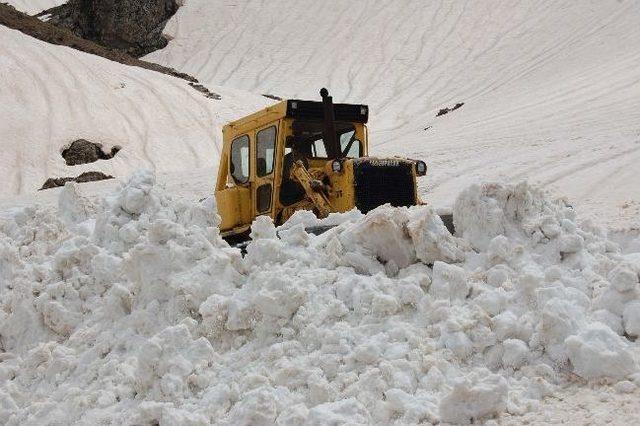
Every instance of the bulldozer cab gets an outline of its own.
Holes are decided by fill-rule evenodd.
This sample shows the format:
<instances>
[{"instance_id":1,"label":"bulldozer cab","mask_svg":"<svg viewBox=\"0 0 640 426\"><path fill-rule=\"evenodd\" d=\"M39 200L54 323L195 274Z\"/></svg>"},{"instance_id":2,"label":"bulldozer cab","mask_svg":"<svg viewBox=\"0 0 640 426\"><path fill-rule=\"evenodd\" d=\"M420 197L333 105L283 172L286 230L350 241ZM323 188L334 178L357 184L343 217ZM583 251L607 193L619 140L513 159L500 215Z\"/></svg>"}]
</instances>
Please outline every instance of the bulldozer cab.
<instances>
[{"instance_id":1,"label":"bulldozer cab","mask_svg":"<svg viewBox=\"0 0 640 426\"><path fill-rule=\"evenodd\" d=\"M412 160L394 159L381 160L368 157L368 106L356 104L334 104L324 88L321 92L324 101L289 100L283 101L227 125L223 129L223 144L215 194L219 213L222 219L220 227L223 237L246 236L255 217L262 215L270 216L277 225L285 222L296 210L312 210L321 218L332 212L344 212L356 207L365 211L387 202L393 205L410 205L418 202L415 188L416 162ZM397 184L401 185L400 196L389 195L389 191L398 192Z\"/></svg>"}]
</instances>

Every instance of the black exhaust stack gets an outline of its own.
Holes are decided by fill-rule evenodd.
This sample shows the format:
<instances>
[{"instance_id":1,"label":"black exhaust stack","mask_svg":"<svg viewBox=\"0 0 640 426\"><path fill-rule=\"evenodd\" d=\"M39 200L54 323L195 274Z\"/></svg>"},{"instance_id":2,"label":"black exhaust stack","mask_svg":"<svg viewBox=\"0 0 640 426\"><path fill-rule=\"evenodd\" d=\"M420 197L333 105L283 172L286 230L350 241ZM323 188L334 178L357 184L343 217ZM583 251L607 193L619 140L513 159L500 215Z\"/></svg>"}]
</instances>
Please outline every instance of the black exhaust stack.
<instances>
[{"instance_id":1,"label":"black exhaust stack","mask_svg":"<svg viewBox=\"0 0 640 426\"><path fill-rule=\"evenodd\" d=\"M341 151L337 139L335 121L335 113L332 98L329 94L327 88L321 88L320 93L322 98L324 115L324 122L323 137L325 144L328 158L333 159L340 157Z\"/></svg>"}]
</instances>

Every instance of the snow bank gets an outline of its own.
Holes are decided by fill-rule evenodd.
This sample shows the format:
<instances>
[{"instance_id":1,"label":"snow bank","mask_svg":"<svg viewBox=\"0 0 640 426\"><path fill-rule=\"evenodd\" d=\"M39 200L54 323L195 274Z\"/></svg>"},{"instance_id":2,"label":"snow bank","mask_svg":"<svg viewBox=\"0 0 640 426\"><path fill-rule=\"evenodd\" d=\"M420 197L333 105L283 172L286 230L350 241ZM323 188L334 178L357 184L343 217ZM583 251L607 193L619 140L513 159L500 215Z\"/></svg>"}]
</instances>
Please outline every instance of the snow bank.
<instances>
[{"instance_id":1,"label":"snow bank","mask_svg":"<svg viewBox=\"0 0 640 426\"><path fill-rule=\"evenodd\" d=\"M306 233L307 213L298 213L280 230L265 216L254 222L253 240L244 259L220 238L213 199L194 204L170 198L149 173L138 173L98 205L80 197L72 183L61 192L58 211L27 207L3 213L0 223L0 423L14 425L30 422L150 424L340 424L444 422L462 423L537 410L542 399L563 383L569 371L589 380L623 382L637 375L636 344L625 337L638 334L638 266L594 225L578 223L574 210L525 184L514 186L484 185L470 187L459 195L453 214L459 233L452 237L430 207L395 208L381 207L364 216L356 212L330 217L336 227L317 237Z\"/></svg>"}]
</instances>

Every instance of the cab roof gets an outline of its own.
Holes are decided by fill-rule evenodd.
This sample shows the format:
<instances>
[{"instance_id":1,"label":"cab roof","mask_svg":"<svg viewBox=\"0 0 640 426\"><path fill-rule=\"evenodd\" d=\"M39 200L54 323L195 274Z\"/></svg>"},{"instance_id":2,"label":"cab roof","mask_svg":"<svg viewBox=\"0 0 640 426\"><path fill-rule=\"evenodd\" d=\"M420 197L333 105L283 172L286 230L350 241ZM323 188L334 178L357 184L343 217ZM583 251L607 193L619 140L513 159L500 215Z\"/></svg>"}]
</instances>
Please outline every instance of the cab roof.
<instances>
[{"instance_id":1,"label":"cab roof","mask_svg":"<svg viewBox=\"0 0 640 426\"><path fill-rule=\"evenodd\" d=\"M294 99L282 101L237 120L231 122L224 126L223 131L230 129L246 128L248 124L255 122L255 128L265 123L287 117L308 120L323 120L324 116L323 103L319 101L313 101ZM333 104L335 117L336 121L348 122L367 123L368 119L369 109L367 105L361 104Z\"/></svg>"}]
</instances>

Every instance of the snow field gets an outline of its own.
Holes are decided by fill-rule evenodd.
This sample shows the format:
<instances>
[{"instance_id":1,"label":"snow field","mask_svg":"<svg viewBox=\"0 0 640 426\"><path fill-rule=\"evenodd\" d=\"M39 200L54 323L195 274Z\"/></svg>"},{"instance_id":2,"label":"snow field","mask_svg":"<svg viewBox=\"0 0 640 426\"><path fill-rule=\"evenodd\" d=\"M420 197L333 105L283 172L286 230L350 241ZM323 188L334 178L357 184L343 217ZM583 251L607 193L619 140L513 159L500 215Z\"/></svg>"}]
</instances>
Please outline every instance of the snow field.
<instances>
[{"instance_id":1,"label":"snow field","mask_svg":"<svg viewBox=\"0 0 640 426\"><path fill-rule=\"evenodd\" d=\"M76 184L68 184L60 194L58 209L27 207L4 212L0 221L0 423L12 425L43 422L201 424L336 424L443 422L460 423L535 412L573 376L595 383L615 383L620 392L633 392L639 384L636 305L640 303L638 254L623 253L602 229L579 219L573 209L525 183L513 186L490 184L470 186L458 196L453 209L458 236L451 236L431 207L379 208L365 216L355 211L327 219L338 226L319 236L307 235L303 224L318 221L303 211L278 230L267 217L259 217L253 225L253 239L244 258L220 239L212 198L199 203L180 201L168 194L149 173L138 173L98 204L80 196Z\"/></svg>"},{"instance_id":2,"label":"snow field","mask_svg":"<svg viewBox=\"0 0 640 426\"><path fill-rule=\"evenodd\" d=\"M0 168L3 172L4 184L0 189L0 198L36 193L47 178L73 176L89 171L100 171L108 175L123 178L142 168L173 174L177 178L195 169L206 169L215 176L221 144L221 127L229 121L264 107L271 101L259 96L236 90L208 86L222 96L222 100L209 99L189 86L187 81L144 69L127 66L65 47L51 45L5 27L0 27L0 100ZM61 155L62 150L81 137L101 145L106 152L116 145L123 148L113 159L75 166L67 166Z\"/></svg>"},{"instance_id":3,"label":"snow field","mask_svg":"<svg viewBox=\"0 0 640 426\"><path fill-rule=\"evenodd\" d=\"M524 179L571 199L585 217L594 217L601 223L620 228L640 227L640 180L635 170L640 158L640 25L640 5L635 1L601 0L525 0L518 2L471 2L464 0L379 0L318 2L311 0L273 0L267 5L262 1L188 0L164 28L172 40L166 48L149 54L146 59L183 70L210 84L290 98L319 99L318 90L327 86L336 101L370 104L370 151L375 155L399 155L426 160L430 171L420 182L423 199L439 207L452 205L457 194L472 183L492 181L514 183ZM461 109L436 118L438 110L464 101Z\"/></svg>"}]
</instances>

